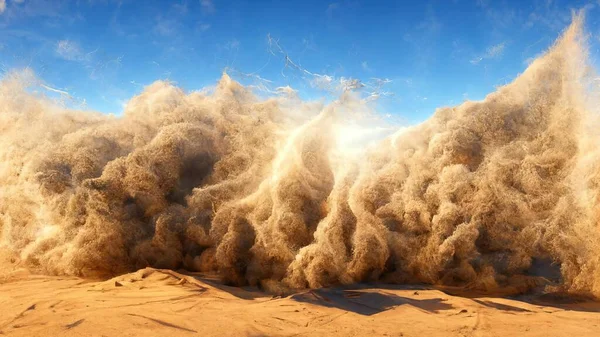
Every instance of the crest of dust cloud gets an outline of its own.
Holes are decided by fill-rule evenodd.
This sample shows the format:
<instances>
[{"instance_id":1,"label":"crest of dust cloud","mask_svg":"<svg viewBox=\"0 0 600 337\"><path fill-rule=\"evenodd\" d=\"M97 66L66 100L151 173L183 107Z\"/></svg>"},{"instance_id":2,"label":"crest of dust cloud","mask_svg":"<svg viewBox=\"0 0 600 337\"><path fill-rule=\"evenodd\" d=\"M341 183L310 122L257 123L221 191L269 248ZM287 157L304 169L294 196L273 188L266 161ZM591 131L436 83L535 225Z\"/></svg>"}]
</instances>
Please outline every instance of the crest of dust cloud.
<instances>
[{"instance_id":1,"label":"crest of dust cloud","mask_svg":"<svg viewBox=\"0 0 600 337\"><path fill-rule=\"evenodd\" d=\"M224 75L213 94L187 93L168 83L157 81L129 102L122 117L63 109L26 90L27 73L6 75L0 86L0 246L21 264L43 273L106 277L148 266L216 272L233 285L258 284L268 289L291 289L376 280L468 286L489 291L508 286L524 290L547 283L560 290L600 296L600 161L597 114L588 107L595 90L590 86L581 16L575 16L573 23L551 49L512 83L478 102L466 102L458 107L438 109L428 121L387 137L362 152L346 151L360 127L344 122L365 106L351 93L326 106L291 98L256 99L251 92ZM543 270L560 269L559 276L551 279Z\"/></svg>"}]
</instances>

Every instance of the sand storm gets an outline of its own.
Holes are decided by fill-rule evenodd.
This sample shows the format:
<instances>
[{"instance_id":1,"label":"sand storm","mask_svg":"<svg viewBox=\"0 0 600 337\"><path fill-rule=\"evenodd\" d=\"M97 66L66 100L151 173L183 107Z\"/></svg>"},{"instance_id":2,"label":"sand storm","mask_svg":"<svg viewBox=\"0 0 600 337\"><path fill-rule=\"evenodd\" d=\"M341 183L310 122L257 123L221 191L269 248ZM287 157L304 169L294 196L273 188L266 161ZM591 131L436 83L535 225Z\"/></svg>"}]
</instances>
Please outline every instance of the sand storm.
<instances>
[{"instance_id":1,"label":"sand storm","mask_svg":"<svg viewBox=\"0 0 600 337\"><path fill-rule=\"evenodd\" d=\"M295 97L260 98L224 74L213 93L187 92L167 82L157 81L129 101L121 117L67 109L27 90L36 77L27 70L5 75L0 85L0 245L13 262L42 273L106 278L146 267L217 272L232 285L258 285L273 292L369 281L459 286L491 291L509 287L522 291L541 286L579 294L600 296L600 258L599 201L600 161L595 94L580 15L575 17L573 23L545 54L533 62L516 80L479 101L438 109L426 123L400 129L361 148L358 154L342 146L338 134L354 113L365 110L365 103L348 91L332 104L304 102Z\"/></svg>"}]
</instances>

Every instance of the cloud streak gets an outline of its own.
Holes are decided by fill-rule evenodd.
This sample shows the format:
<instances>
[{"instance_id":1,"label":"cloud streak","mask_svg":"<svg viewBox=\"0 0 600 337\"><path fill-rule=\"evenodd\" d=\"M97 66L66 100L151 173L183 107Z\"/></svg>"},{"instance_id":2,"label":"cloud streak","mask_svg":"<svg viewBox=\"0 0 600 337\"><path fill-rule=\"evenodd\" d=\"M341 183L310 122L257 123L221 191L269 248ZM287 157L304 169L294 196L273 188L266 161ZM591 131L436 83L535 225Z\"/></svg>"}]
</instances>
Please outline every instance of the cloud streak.
<instances>
[{"instance_id":1,"label":"cloud streak","mask_svg":"<svg viewBox=\"0 0 600 337\"><path fill-rule=\"evenodd\" d=\"M470 64L471 63L475 65L479 64L480 62L486 59L496 59L501 57L504 52L506 45L505 41L500 43L489 47L488 47L485 53L470 60Z\"/></svg>"},{"instance_id":2,"label":"cloud streak","mask_svg":"<svg viewBox=\"0 0 600 337\"><path fill-rule=\"evenodd\" d=\"M66 40L61 40L57 42L55 50L59 57L63 59L71 61L75 61L82 60L83 56L81 49L77 43L71 40L65 39Z\"/></svg>"}]
</instances>

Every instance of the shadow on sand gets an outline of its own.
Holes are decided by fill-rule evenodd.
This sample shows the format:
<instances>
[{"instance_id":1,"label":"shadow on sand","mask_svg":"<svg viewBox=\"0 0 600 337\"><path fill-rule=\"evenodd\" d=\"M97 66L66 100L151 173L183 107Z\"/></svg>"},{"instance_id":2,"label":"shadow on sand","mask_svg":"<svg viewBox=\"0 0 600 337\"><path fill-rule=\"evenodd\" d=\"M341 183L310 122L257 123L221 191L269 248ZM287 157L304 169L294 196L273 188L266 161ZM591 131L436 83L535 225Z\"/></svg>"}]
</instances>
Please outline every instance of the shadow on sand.
<instances>
[{"instance_id":1,"label":"shadow on sand","mask_svg":"<svg viewBox=\"0 0 600 337\"><path fill-rule=\"evenodd\" d=\"M592 296L577 295L564 292L547 292L541 287L536 288L524 293L509 293L500 291L493 293L488 292L476 291L467 288L453 287L432 287L429 289L435 289L452 296L468 298L482 305L495 308L499 310L517 312L528 312L529 310L491 301L493 299L503 298L542 307L550 307L558 309L587 312L600 312L600 301Z\"/></svg>"},{"instance_id":2,"label":"shadow on sand","mask_svg":"<svg viewBox=\"0 0 600 337\"><path fill-rule=\"evenodd\" d=\"M421 310L434 313L454 308L442 297L423 299L413 298L416 296L406 297L391 293L397 291L410 291L417 295L419 290L436 290L451 296L468 298L481 305L509 312L530 312L530 310L507 304L495 302L494 299L502 298L527 303L533 305L568 310L590 312L600 312L600 302L592 298L562 293L545 293L541 291L515 295L496 293L479 292L459 287L438 287L427 285L401 285L374 283L363 283L352 285L308 290L293 294L288 297L294 301L335 308L363 315L372 315L404 305L409 305ZM276 299L281 297L264 291L256 287L237 287L225 285L216 275L209 275L194 273L184 273L243 300L252 300L271 297Z\"/></svg>"},{"instance_id":3,"label":"shadow on sand","mask_svg":"<svg viewBox=\"0 0 600 337\"><path fill-rule=\"evenodd\" d=\"M401 305L409 305L422 310L432 313L436 313L443 310L448 310L453 308L451 304L444 303L444 299L440 298L426 299L413 299L392 294L379 289L365 290L354 290L335 288L323 288L321 289L311 290L290 296L295 301L336 308L346 311L368 316L392 309Z\"/></svg>"}]
</instances>

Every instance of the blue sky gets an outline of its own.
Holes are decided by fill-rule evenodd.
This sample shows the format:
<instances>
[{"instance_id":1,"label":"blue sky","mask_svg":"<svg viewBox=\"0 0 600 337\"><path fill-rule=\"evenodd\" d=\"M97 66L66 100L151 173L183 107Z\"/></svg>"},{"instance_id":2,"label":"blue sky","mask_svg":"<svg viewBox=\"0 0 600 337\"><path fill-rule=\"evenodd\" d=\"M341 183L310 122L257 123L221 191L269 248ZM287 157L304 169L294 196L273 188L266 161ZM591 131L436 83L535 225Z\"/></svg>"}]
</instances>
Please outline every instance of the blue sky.
<instances>
[{"instance_id":1,"label":"blue sky","mask_svg":"<svg viewBox=\"0 0 600 337\"><path fill-rule=\"evenodd\" d=\"M0 73L29 66L48 87L68 92L73 101L98 111L119 113L127 100L156 79L167 79L190 91L214 85L225 69L237 80L261 88L260 95L279 86L291 85L304 98L313 99L333 96L314 80L329 78L336 84L343 78L358 78L369 85L365 90L383 93L377 104L380 111L395 115L409 123L422 121L432 114L436 107L457 104L467 99L481 99L499 85L507 83L526 68L531 59L548 48L570 21L572 9L587 8L587 31L590 35L592 61L597 64L600 41L600 0L576 1L543 0L525 1L460 0L448 1L372 1L362 0L312 1L234 1L216 0L140 1L82 0L78 1L0 0ZM389 80L380 88L382 82L373 79Z\"/></svg>"}]
</instances>

